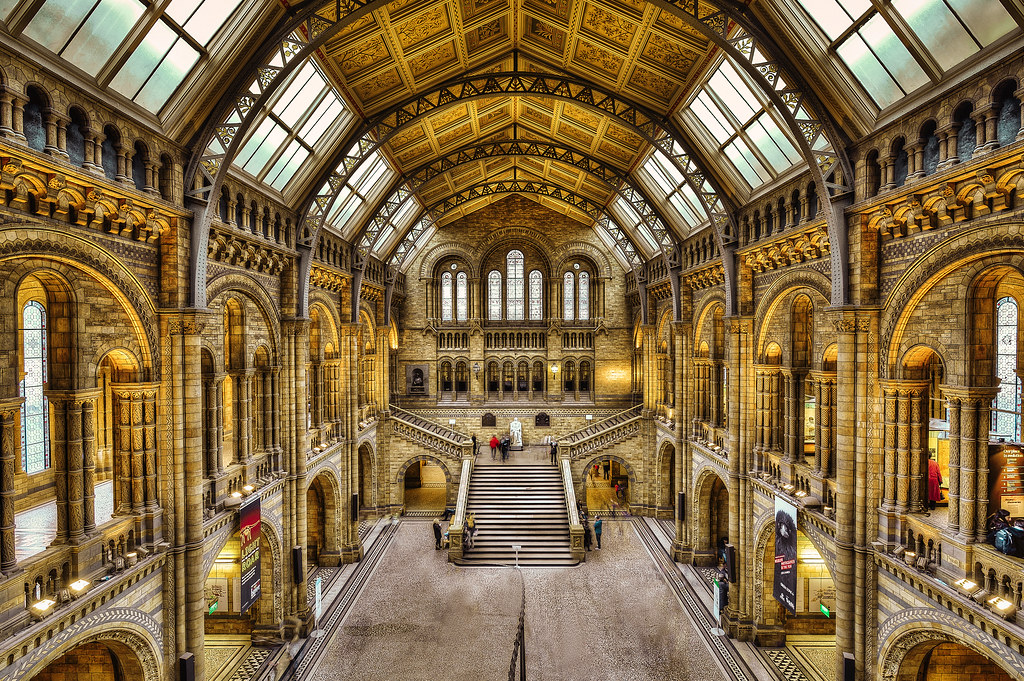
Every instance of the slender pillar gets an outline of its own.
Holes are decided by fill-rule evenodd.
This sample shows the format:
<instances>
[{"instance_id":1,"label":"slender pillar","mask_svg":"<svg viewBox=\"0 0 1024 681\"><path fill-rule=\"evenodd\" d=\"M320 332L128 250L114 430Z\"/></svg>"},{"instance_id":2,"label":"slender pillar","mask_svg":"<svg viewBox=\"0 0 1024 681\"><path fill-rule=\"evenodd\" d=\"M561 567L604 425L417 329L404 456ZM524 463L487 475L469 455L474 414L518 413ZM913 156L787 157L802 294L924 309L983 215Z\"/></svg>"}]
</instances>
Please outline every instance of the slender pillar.
<instances>
[{"instance_id":1,"label":"slender pillar","mask_svg":"<svg viewBox=\"0 0 1024 681\"><path fill-rule=\"evenodd\" d=\"M15 459L18 448L18 435L15 430L15 416L20 409L21 399L5 400L0 406L0 571L8 574L16 568L15 535L15 512L14 497Z\"/></svg>"}]
</instances>

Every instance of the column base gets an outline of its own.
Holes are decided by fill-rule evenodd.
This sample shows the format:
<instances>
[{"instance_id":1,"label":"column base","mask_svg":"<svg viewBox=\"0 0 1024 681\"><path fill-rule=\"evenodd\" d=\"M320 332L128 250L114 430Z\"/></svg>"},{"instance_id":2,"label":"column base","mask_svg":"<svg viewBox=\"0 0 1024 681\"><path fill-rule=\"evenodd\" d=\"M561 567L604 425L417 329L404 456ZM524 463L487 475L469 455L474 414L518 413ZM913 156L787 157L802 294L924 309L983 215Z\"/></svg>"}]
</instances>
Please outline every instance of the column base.
<instances>
[{"instance_id":1,"label":"column base","mask_svg":"<svg viewBox=\"0 0 1024 681\"><path fill-rule=\"evenodd\" d=\"M754 644L760 647L784 647L786 643L786 633L781 625L754 625L752 632L752 639Z\"/></svg>"},{"instance_id":2,"label":"column base","mask_svg":"<svg viewBox=\"0 0 1024 681\"><path fill-rule=\"evenodd\" d=\"M251 637L253 645L277 645L285 642L285 627L282 622L277 624L258 624L253 626Z\"/></svg>"},{"instance_id":3,"label":"column base","mask_svg":"<svg viewBox=\"0 0 1024 681\"><path fill-rule=\"evenodd\" d=\"M343 564L342 559L341 551L333 551L331 552L323 551L318 554L317 561L321 567L338 567Z\"/></svg>"},{"instance_id":4,"label":"column base","mask_svg":"<svg viewBox=\"0 0 1024 681\"><path fill-rule=\"evenodd\" d=\"M691 546L678 542L674 542L670 553L673 560L678 563L690 563L693 559L694 554Z\"/></svg>"},{"instance_id":5,"label":"column base","mask_svg":"<svg viewBox=\"0 0 1024 681\"><path fill-rule=\"evenodd\" d=\"M340 562L343 564L349 564L359 562L363 556L363 548L360 542L357 541L353 544L348 544L343 546L340 550Z\"/></svg>"}]
</instances>

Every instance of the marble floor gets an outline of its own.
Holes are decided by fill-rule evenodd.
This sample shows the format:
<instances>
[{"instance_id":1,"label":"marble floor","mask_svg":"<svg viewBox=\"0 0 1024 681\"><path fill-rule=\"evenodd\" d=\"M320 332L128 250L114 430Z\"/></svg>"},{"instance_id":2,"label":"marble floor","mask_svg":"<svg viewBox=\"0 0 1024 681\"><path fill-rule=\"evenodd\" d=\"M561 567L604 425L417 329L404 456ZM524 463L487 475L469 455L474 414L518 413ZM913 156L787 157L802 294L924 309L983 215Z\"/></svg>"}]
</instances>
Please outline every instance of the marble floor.
<instances>
[{"instance_id":1,"label":"marble floor","mask_svg":"<svg viewBox=\"0 0 1024 681\"><path fill-rule=\"evenodd\" d=\"M16 559L20 561L44 550L49 546L56 534L56 500L54 500L15 514L15 545ZM108 480L95 484L95 520L97 527L111 519L113 511L113 482Z\"/></svg>"},{"instance_id":2,"label":"marble floor","mask_svg":"<svg viewBox=\"0 0 1024 681\"><path fill-rule=\"evenodd\" d=\"M716 681L727 678L655 565L629 522L608 522L601 551L590 551L586 563L571 569L458 568L447 562L445 553L434 550L430 522L406 519L346 618L331 632L321 654L304 678L323 681L345 678L387 681L430 679L507 679L523 594L525 589L526 676L533 681L624 679L639 681L689 680Z\"/></svg>"}]
</instances>

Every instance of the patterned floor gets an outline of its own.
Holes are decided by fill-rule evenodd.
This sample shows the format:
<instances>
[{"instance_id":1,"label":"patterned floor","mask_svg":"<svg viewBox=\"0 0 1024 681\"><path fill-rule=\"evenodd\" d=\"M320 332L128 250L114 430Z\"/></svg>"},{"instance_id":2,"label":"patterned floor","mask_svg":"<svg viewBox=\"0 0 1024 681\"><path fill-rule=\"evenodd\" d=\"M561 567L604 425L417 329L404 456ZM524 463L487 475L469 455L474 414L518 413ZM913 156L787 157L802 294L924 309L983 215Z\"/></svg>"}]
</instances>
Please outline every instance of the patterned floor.
<instances>
[{"instance_id":1,"label":"patterned floor","mask_svg":"<svg viewBox=\"0 0 1024 681\"><path fill-rule=\"evenodd\" d=\"M804 670L811 681L826 681L836 678L836 667L835 636L789 635L787 639L787 649Z\"/></svg>"},{"instance_id":2,"label":"patterned floor","mask_svg":"<svg viewBox=\"0 0 1024 681\"><path fill-rule=\"evenodd\" d=\"M270 650L259 648L251 648L248 654L231 676L229 681L249 681L255 677L256 673L270 654Z\"/></svg>"}]
</instances>

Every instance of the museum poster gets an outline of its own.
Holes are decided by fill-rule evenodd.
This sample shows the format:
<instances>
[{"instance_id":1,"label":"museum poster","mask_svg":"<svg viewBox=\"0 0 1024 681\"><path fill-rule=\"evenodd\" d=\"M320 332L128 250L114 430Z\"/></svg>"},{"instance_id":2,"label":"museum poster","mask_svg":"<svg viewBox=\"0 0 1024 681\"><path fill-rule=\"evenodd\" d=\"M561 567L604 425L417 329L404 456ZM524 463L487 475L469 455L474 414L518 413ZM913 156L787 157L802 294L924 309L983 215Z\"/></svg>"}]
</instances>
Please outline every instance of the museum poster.
<instances>
[{"instance_id":1,"label":"museum poster","mask_svg":"<svg viewBox=\"0 0 1024 681\"><path fill-rule=\"evenodd\" d=\"M775 499L775 521L776 527L774 573L774 597L791 613L796 614L797 560L797 539L796 508L778 495Z\"/></svg>"},{"instance_id":2,"label":"museum poster","mask_svg":"<svg viewBox=\"0 0 1024 681\"><path fill-rule=\"evenodd\" d=\"M241 605L240 612L245 613L259 599L261 591L260 548L261 520L261 505L259 497L255 497L252 501L240 509L240 539Z\"/></svg>"}]
</instances>

